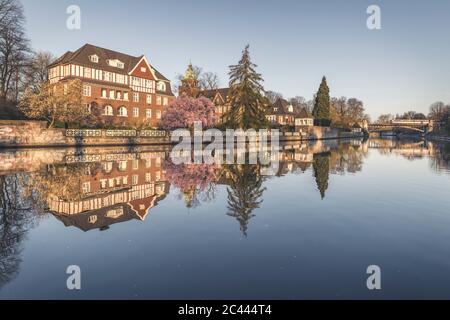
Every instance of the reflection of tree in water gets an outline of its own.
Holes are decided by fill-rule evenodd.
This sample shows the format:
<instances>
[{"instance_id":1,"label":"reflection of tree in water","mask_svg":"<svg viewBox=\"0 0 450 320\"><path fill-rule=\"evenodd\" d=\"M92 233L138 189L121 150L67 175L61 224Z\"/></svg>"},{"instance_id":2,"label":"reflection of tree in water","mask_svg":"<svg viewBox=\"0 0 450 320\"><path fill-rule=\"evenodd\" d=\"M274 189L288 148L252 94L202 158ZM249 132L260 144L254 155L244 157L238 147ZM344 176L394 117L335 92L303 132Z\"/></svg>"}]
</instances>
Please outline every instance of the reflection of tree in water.
<instances>
[{"instance_id":1,"label":"reflection of tree in water","mask_svg":"<svg viewBox=\"0 0 450 320\"><path fill-rule=\"evenodd\" d=\"M240 228L245 237L247 236L248 224L250 219L254 217L253 210L258 208L262 202L262 196L266 188L262 187L263 180L260 173L260 166L256 165L230 165L225 167L224 173L229 186L227 190L228 196L228 215L237 219L240 225Z\"/></svg>"},{"instance_id":2,"label":"reflection of tree in water","mask_svg":"<svg viewBox=\"0 0 450 320\"><path fill-rule=\"evenodd\" d=\"M314 155L313 166L314 176L316 180L317 186L323 200L325 198L325 194L328 187L329 176L330 168L330 159L331 155L328 151L324 153L319 153Z\"/></svg>"},{"instance_id":3,"label":"reflection of tree in water","mask_svg":"<svg viewBox=\"0 0 450 320\"><path fill-rule=\"evenodd\" d=\"M46 204L48 197L57 195L69 199L80 197L80 183L85 167L78 165L60 165L56 166L50 165L40 172L12 174L8 176L0 176L0 288L18 275L21 259L22 244L26 237L28 231L36 225L41 218L45 216Z\"/></svg>"},{"instance_id":4,"label":"reflection of tree in water","mask_svg":"<svg viewBox=\"0 0 450 320\"><path fill-rule=\"evenodd\" d=\"M431 158L431 164L430 164L432 168L433 169L438 172L443 171L449 171L450 169L450 143L440 143L434 145L435 149L435 154Z\"/></svg>"},{"instance_id":5,"label":"reflection of tree in water","mask_svg":"<svg viewBox=\"0 0 450 320\"><path fill-rule=\"evenodd\" d=\"M180 197L184 198L187 208L196 208L200 203L200 201L207 202L213 200L215 196L216 168L214 165L204 164L182 164L176 165L169 160L164 162L164 168L166 172L166 177L170 184L180 190Z\"/></svg>"},{"instance_id":6,"label":"reflection of tree in water","mask_svg":"<svg viewBox=\"0 0 450 320\"><path fill-rule=\"evenodd\" d=\"M21 245L26 236L27 232L34 226L40 216L39 211L35 211L33 206L35 201L34 197L25 197L25 191L21 182L26 176L21 174L6 176L0 176L0 288L17 276L21 260Z\"/></svg>"},{"instance_id":7,"label":"reflection of tree in water","mask_svg":"<svg viewBox=\"0 0 450 320\"><path fill-rule=\"evenodd\" d=\"M100 169L100 164L95 165L83 164L58 164L56 165L49 165L42 171L31 173L23 182L25 189L24 191L34 195L34 197L39 197L39 203L46 205L46 201L51 197L56 197L60 200L69 201L74 201L80 199L82 196L81 187L83 178L87 176L95 173L95 171Z\"/></svg>"},{"instance_id":8,"label":"reflection of tree in water","mask_svg":"<svg viewBox=\"0 0 450 320\"><path fill-rule=\"evenodd\" d=\"M337 149L332 150L330 158L330 167L333 173L344 174L347 172L354 173L361 171L363 167L364 159L368 153L363 152L359 146L354 146L349 143L343 143L338 145Z\"/></svg>"}]
</instances>

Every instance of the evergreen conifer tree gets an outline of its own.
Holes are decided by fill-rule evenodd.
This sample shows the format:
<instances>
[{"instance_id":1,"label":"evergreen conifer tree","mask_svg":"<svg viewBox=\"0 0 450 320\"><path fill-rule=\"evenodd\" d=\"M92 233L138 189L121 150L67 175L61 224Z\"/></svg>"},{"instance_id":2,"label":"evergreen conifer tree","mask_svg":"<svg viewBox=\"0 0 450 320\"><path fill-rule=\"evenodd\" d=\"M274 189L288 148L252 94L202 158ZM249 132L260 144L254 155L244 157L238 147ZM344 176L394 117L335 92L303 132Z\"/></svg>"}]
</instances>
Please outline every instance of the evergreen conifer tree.
<instances>
[{"instance_id":1,"label":"evergreen conifer tree","mask_svg":"<svg viewBox=\"0 0 450 320\"><path fill-rule=\"evenodd\" d=\"M327 84L325 76L324 76L321 83L315 99L315 103L313 111L313 115L320 126L328 126L331 124L331 120L330 99L329 88Z\"/></svg>"},{"instance_id":2,"label":"evergreen conifer tree","mask_svg":"<svg viewBox=\"0 0 450 320\"><path fill-rule=\"evenodd\" d=\"M253 128L257 129L266 126L267 122L265 114L266 112L267 102L263 94L264 90L262 84L263 80L261 76L255 69L258 66L251 62L249 51L249 46L247 45L243 52L242 57L238 64L230 66L230 110L224 116L224 121L227 128L241 129L245 129Z\"/></svg>"}]
</instances>

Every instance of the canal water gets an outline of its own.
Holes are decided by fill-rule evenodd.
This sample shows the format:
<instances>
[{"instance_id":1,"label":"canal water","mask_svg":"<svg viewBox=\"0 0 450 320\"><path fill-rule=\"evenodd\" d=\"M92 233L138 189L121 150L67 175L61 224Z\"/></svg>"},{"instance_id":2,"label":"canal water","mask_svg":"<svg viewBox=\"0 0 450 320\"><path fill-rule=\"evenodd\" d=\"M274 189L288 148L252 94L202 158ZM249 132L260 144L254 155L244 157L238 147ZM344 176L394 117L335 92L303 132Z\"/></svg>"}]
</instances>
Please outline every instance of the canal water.
<instances>
[{"instance_id":1,"label":"canal water","mask_svg":"<svg viewBox=\"0 0 450 320\"><path fill-rule=\"evenodd\" d=\"M104 148L0 150L0 299L98 299L337 299L352 298L361 299L450 298L450 146L426 141L371 140L365 141L320 141L316 143L282 145L277 169L270 175L264 174L263 165L177 165L170 161L168 147L108 147ZM374 265L381 270L381 290L369 290L367 268ZM68 266L79 266L81 290L68 290Z\"/></svg>"}]
</instances>

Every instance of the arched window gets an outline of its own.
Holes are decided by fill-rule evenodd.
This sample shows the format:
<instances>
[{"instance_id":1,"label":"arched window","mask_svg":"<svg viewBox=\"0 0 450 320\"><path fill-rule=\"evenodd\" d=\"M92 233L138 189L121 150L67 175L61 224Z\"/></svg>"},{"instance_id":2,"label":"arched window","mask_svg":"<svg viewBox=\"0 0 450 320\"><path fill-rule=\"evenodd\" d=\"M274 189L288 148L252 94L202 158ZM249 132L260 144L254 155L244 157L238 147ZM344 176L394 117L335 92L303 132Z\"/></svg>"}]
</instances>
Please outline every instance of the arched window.
<instances>
[{"instance_id":1,"label":"arched window","mask_svg":"<svg viewBox=\"0 0 450 320\"><path fill-rule=\"evenodd\" d=\"M120 106L122 107L119 107L118 112L118 116L125 117L127 117L127 110L124 106Z\"/></svg>"},{"instance_id":2,"label":"arched window","mask_svg":"<svg viewBox=\"0 0 450 320\"><path fill-rule=\"evenodd\" d=\"M112 106L110 105L106 105L104 108L104 112L103 114L107 116L112 116L114 115Z\"/></svg>"},{"instance_id":3,"label":"arched window","mask_svg":"<svg viewBox=\"0 0 450 320\"><path fill-rule=\"evenodd\" d=\"M157 83L157 90L160 91L165 92L166 90L166 84L163 82L161 81Z\"/></svg>"}]
</instances>

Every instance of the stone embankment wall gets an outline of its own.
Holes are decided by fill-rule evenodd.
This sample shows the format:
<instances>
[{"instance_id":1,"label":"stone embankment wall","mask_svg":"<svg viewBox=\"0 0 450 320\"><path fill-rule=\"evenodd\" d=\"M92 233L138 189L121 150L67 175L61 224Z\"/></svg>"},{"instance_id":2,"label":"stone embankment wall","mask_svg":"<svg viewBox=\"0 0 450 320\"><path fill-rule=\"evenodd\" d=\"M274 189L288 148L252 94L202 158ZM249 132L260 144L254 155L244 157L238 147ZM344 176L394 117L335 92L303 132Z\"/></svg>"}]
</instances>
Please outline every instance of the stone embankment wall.
<instances>
[{"instance_id":1,"label":"stone embankment wall","mask_svg":"<svg viewBox=\"0 0 450 320\"><path fill-rule=\"evenodd\" d=\"M0 147L57 147L76 146L131 145L160 144L165 144L170 143L170 138L166 131L146 130L76 130L54 129L48 129L45 122L27 121L0 121Z\"/></svg>"},{"instance_id":2,"label":"stone embankment wall","mask_svg":"<svg viewBox=\"0 0 450 320\"><path fill-rule=\"evenodd\" d=\"M45 122L35 121L0 121L0 147L64 147L128 145L153 145L170 144L171 140L170 133L164 131L150 130L105 130L89 129L85 130L71 129L67 130L63 129L48 129ZM333 139L344 138L355 138L362 137L364 134L346 133L341 132L337 129L322 127L309 127L301 132L287 133L280 133L279 138L282 142L313 140Z\"/></svg>"}]
</instances>

